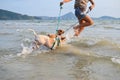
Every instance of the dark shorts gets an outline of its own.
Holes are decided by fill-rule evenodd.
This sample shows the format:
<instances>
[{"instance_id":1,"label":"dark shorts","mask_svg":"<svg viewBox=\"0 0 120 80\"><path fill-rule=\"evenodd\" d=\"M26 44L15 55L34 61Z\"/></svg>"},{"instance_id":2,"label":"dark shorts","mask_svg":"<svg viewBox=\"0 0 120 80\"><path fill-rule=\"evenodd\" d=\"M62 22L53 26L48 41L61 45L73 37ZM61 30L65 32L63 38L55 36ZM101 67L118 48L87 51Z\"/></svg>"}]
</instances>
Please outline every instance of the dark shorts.
<instances>
[{"instance_id":1,"label":"dark shorts","mask_svg":"<svg viewBox=\"0 0 120 80\"><path fill-rule=\"evenodd\" d=\"M86 16L86 14L78 7L76 8L75 9L75 15L78 19L79 20L80 20Z\"/></svg>"}]
</instances>

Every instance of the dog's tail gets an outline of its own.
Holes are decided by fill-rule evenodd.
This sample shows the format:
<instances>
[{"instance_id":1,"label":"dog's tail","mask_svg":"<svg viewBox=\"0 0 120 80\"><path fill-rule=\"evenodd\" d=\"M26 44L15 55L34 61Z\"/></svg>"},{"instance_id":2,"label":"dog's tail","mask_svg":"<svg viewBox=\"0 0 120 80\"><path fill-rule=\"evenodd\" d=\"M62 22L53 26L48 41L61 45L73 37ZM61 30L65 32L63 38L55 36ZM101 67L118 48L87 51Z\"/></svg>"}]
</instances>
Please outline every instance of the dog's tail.
<instances>
[{"instance_id":1,"label":"dog's tail","mask_svg":"<svg viewBox=\"0 0 120 80\"><path fill-rule=\"evenodd\" d=\"M35 36L37 36L37 32L36 34L35 30L31 29L28 29L28 30L33 32Z\"/></svg>"}]
</instances>

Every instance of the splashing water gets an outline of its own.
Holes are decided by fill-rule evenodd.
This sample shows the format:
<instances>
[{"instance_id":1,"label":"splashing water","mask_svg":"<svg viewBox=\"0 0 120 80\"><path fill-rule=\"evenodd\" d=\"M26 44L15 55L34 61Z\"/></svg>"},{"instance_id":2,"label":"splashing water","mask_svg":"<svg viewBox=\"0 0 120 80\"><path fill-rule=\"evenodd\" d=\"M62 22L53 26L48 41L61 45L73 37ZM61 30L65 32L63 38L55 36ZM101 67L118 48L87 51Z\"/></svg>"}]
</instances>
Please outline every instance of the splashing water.
<instances>
[{"instance_id":1,"label":"splashing water","mask_svg":"<svg viewBox=\"0 0 120 80\"><path fill-rule=\"evenodd\" d=\"M113 61L111 62L115 63L120 64L120 58L118 57L114 57L110 59Z\"/></svg>"},{"instance_id":2,"label":"splashing water","mask_svg":"<svg viewBox=\"0 0 120 80\"><path fill-rule=\"evenodd\" d=\"M31 46L29 47L24 46L23 42L21 45L22 46L22 50L21 53L17 54L17 56L26 55L32 53L33 50Z\"/></svg>"},{"instance_id":3,"label":"splashing water","mask_svg":"<svg viewBox=\"0 0 120 80\"><path fill-rule=\"evenodd\" d=\"M71 41L74 36L74 31L75 30L71 29L65 33L66 38L67 40L65 41L70 42L71 42Z\"/></svg>"}]
</instances>

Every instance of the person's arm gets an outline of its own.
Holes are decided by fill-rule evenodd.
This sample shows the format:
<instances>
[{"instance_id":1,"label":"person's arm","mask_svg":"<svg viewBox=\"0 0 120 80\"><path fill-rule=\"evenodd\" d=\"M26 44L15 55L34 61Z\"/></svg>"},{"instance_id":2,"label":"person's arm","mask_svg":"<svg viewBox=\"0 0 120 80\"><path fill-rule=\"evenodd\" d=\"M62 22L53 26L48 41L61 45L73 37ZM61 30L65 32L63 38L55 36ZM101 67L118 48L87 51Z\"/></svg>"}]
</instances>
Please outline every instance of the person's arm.
<instances>
[{"instance_id":1,"label":"person's arm","mask_svg":"<svg viewBox=\"0 0 120 80\"><path fill-rule=\"evenodd\" d=\"M63 0L64 3L72 1L73 0Z\"/></svg>"},{"instance_id":2,"label":"person's arm","mask_svg":"<svg viewBox=\"0 0 120 80\"><path fill-rule=\"evenodd\" d=\"M61 6L65 3L72 1L73 0L62 0L64 1L60 2L60 6Z\"/></svg>"},{"instance_id":3,"label":"person's arm","mask_svg":"<svg viewBox=\"0 0 120 80\"><path fill-rule=\"evenodd\" d=\"M88 8L91 10L95 7L95 3L94 0L89 0L91 4L92 5Z\"/></svg>"}]
</instances>

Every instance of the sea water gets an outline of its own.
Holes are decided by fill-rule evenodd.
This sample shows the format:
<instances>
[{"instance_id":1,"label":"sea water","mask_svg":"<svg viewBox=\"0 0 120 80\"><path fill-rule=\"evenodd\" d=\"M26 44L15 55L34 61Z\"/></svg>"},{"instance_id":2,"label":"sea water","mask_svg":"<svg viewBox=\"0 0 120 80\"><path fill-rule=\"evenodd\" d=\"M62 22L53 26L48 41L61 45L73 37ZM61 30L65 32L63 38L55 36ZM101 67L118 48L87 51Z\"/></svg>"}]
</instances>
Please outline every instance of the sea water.
<instances>
[{"instance_id":1,"label":"sea water","mask_svg":"<svg viewBox=\"0 0 120 80\"><path fill-rule=\"evenodd\" d=\"M120 27L120 20L94 20L95 24L93 26L87 27L85 29L80 35L79 37L71 37L75 34L72 28L63 34L67 37L67 39L66 44L63 45L52 51L43 47L35 51L32 50L31 45L31 44L34 39L34 34L27 29L33 29L39 34L47 35L47 34L56 32L57 22L58 21L50 20L21 20L17 21L13 20L9 20L7 21L0 21L0 79L3 80L120 80ZM64 20L60 22L60 24L59 28L62 29L66 30L67 29L72 25L78 21L74 20Z\"/></svg>"}]
</instances>

